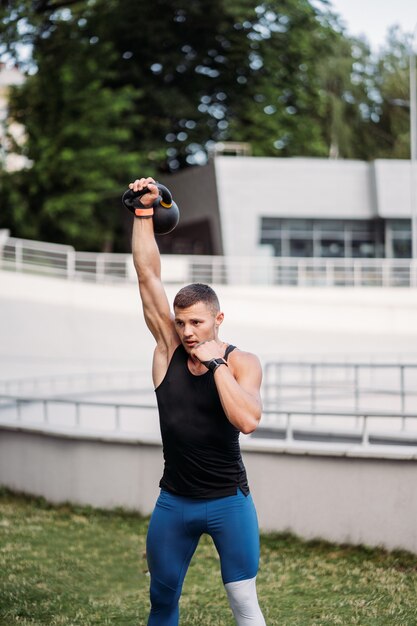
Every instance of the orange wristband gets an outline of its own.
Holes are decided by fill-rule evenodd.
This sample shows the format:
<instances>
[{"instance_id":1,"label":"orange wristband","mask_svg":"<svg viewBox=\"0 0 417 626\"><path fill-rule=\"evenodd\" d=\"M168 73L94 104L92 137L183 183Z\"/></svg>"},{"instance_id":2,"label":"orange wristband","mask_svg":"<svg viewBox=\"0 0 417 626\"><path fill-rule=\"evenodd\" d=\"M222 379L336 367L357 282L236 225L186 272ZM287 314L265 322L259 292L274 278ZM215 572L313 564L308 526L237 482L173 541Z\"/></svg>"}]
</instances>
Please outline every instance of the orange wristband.
<instances>
[{"instance_id":1,"label":"orange wristband","mask_svg":"<svg viewBox=\"0 0 417 626\"><path fill-rule=\"evenodd\" d=\"M135 208L135 216L140 218L144 218L151 217L154 215L154 211L153 207L148 207L150 208Z\"/></svg>"}]
</instances>

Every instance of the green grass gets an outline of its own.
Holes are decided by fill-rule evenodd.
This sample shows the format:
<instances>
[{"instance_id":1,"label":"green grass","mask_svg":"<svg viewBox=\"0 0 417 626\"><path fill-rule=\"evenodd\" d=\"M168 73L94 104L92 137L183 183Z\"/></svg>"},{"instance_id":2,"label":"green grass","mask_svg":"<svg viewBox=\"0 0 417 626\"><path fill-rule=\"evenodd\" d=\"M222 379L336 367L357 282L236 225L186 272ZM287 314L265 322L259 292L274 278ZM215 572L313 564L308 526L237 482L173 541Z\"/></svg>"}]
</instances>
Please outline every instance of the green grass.
<instances>
[{"instance_id":1,"label":"green grass","mask_svg":"<svg viewBox=\"0 0 417 626\"><path fill-rule=\"evenodd\" d=\"M0 497L0 624L5 626L20 625L121 625L138 626L146 624L148 609L148 578L145 554L145 542L148 520L129 512L117 510L109 512L70 505L52 506L41 499L28 498L2 490ZM355 625L368 626L417 625L417 556L402 552L389 552L363 547L339 546L320 541L304 542L292 536L272 534L262 536L261 565L258 580L259 598L268 626L294 626ZM185 582L181 605L181 626L233 626L220 577L218 558L210 539L204 536L191 565Z\"/></svg>"}]
</instances>

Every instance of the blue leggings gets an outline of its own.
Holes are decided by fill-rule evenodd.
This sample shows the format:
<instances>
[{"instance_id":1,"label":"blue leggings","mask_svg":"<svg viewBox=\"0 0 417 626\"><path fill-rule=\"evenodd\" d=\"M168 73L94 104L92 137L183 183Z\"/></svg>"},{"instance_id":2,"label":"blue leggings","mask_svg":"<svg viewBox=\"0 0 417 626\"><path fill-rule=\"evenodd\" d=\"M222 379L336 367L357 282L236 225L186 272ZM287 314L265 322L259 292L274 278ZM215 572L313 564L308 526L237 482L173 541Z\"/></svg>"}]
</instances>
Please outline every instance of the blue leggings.
<instances>
[{"instance_id":1,"label":"blue leggings","mask_svg":"<svg viewBox=\"0 0 417 626\"><path fill-rule=\"evenodd\" d=\"M178 605L183 583L189 564L203 532L209 534L213 540L220 557L223 584L250 579L256 577L259 561L259 535L256 511L250 494L246 497L239 489L236 495L213 499L200 500L178 496L162 490L156 504L149 526L147 540L147 556L151 579L150 591L151 610L147 626L177 626L179 622L179 610Z\"/></svg>"}]
</instances>

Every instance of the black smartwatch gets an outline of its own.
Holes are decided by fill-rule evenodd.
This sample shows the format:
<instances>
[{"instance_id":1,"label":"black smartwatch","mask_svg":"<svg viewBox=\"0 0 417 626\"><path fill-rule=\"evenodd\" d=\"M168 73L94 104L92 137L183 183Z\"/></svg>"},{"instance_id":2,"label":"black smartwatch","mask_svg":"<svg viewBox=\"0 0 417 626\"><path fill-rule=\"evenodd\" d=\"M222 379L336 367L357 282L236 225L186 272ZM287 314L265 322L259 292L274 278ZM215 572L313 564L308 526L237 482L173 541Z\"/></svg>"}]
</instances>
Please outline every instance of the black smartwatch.
<instances>
[{"instance_id":1,"label":"black smartwatch","mask_svg":"<svg viewBox=\"0 0 417 626\"><path fill-rule=\"evenodd\" d=\"M226 365L227 367L227 363L224 358L214 358L208 361L204 361L203 363L208 369L214 373L216 369L222 365Z\"/></svg>"}]
</instances>

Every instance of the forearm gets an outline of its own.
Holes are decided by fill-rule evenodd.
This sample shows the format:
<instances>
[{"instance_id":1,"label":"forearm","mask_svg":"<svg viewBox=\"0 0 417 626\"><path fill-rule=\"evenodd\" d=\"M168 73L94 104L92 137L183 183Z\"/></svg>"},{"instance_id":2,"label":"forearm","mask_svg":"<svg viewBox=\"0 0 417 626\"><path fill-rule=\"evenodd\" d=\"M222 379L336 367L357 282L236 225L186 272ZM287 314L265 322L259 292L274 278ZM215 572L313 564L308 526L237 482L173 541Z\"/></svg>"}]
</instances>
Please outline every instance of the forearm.
<instances>
[{"instance_id":1,"label":"forearm","mask_svg":"<svg viewBox=\"0 0 417 626\"><path fill-rule=\"evenodd\" d=\"M149 278L160 278L161 274L161 264L159 250L155 240L153 229L153 224L152 219L146 219L134 218L132 237L132 249L134 265L139 279L139 284Z\"/></svg>"},{"instance_id":2,"label":"forearm","mask_svg":"<svg viewBox=\"0 0 417 626\"><path fill-rule=\"evenodd\" d=\"M241 387L238 382L234 377L228 367L222 365L214 371L214 378L221 402L226 415L230 422L240 431L245 434L249 434L255 430L260 420L262 409L261 402L259 396L250 393Z\"/></svg>"}]
</instances>

